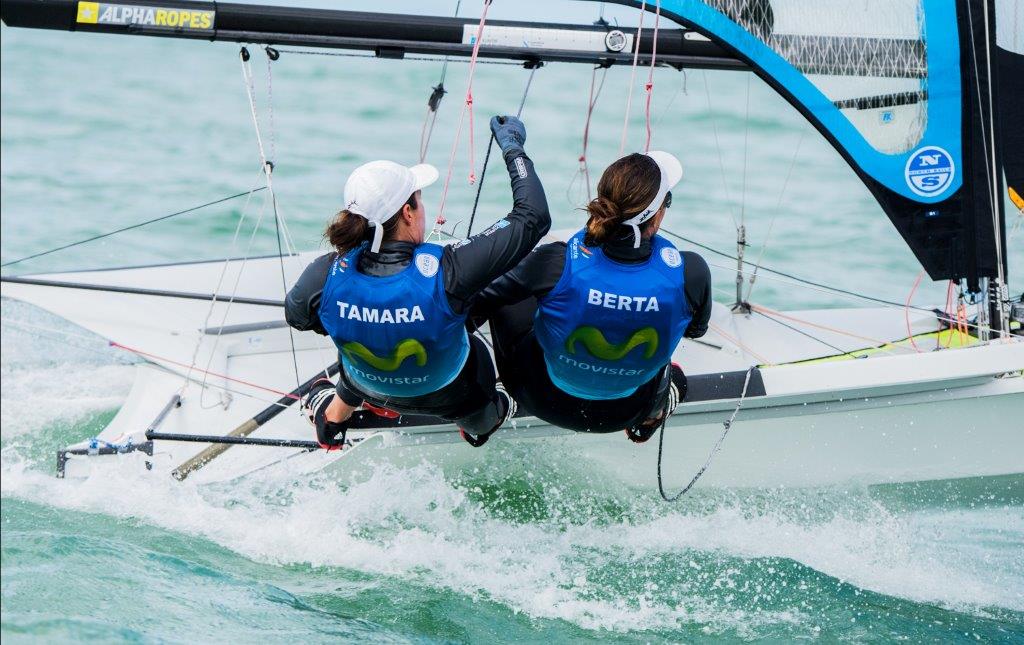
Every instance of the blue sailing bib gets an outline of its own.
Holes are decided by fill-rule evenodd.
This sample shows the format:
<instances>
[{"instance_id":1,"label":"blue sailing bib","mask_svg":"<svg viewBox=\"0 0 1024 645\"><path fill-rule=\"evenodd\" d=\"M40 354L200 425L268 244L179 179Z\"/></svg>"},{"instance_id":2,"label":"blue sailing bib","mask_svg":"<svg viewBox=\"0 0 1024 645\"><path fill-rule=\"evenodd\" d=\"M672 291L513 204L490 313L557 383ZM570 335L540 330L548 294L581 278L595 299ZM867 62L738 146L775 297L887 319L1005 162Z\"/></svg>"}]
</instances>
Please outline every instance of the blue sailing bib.
<instances>
[{"instance_id":1,"label":"blue sailing bib","mask_svg":"<svg viewBox=\"0 0 1024 645\"><path fill-rule=\"evenodd\" d=\"M436 391L453 381L466 362L469 351L468 337L464 325L466 316L453 314L444 291L441 264L442 247L430 243L418 246L409 267L397 274L385 277L368 276L357 271L359 257L366 247L365 243L334 261L324 287L319 313L323 326L338 347L346 377L360 389L368 393L382 396L413 397Z\"/></svg>"},{"instance_id":2,"label":"blue sailing bib","mask_svg":"<svg viewBox=\"0 0 1024 645\"><path fill-rule=\"evenodd\" d=\"M655 235L651 257L645 263L625 264L610 260L600 248L586 247L583 243L585 231L579 231L568 243L565 268L559 282L540 302L535 321L535 334L543 351L549 375L559 388L576 397L592 400L614 399L629 396L658 373L671 359L672 352L682 337L692 317L684 292L684 272L682 255L664 238Z\"/></svg>"}]
</instances>

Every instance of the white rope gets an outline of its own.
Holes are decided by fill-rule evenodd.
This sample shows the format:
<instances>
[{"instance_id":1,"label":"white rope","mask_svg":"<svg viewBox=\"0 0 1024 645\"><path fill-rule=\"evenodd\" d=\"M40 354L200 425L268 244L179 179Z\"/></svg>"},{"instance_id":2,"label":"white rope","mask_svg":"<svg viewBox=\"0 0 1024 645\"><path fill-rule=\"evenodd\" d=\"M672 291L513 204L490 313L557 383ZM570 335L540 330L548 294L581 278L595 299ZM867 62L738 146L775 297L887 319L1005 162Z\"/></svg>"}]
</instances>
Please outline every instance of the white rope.
<instances>
[{"instance_id":1,"label":"white rope","mask_svg":"<svg viewBox=\"0 0 1024 645\"><path fill-rule=\"evenodd\" d=\"M287 230L286 225L282 224L281 218L273 185L273 164L267 160L256 106L254 85L252 71L248 51L243 47L240 53L244 83L246 87L248 100L258 146L261 163L264 171L269 198L273 209L279 245L284 245L287 233L282 234L282 229ZM295 378L297 387L302 384L298 369L293 330L289 325L288 331ZM287 281L284 266L284 259L283 250L279 248L280 264L283 295L287 296ZM301 414L301 408L297 411Z\"/></svg>"},{"instance_id":2,"label":"white rope","mask_svg":"<svg viewBox=\"0 0 1024 645\"><path fill-rule=\"evenodd\" d=\"M782 203L788 187L796 161L807 130L801 130L801 133L793 153L777 202L774 212L769 222L765 237L761 246L758 258L749 279L749 284L746 296L744 299L745 303L750 301L752 291L772 233L777 218L781 210Z\"/></svg>"},{"instance_id":3,"label":"white rope","mask_svg":"<svg viewBox=\"0 0 1024 645\"><path fill-rule=\"evenodd\" d=\"M640 45L640 41L643 25L643 20L646 8L646 0L643 0L640 9L640 15L638 27L636 33L634 47L634 55L631 68L631 72L624 119L619 151L619 158L624 155L630 115L632 99L636 78Z\"/></svg>"},{"instance_id":4,"label":"white rope","mask_svg":"<svg viewBox=\"0 0 1024 645\"><path fill-rule=\"evenodd\" d=\"M706 71L702 69L709 117L711 121L714 138L719 164L722 183L731 218L736 229L738 230L740 225L735 214L734 205L727 182L721 143L720 142L715 114L712 106L708 79Z\"/></svg>"}]
</instances>

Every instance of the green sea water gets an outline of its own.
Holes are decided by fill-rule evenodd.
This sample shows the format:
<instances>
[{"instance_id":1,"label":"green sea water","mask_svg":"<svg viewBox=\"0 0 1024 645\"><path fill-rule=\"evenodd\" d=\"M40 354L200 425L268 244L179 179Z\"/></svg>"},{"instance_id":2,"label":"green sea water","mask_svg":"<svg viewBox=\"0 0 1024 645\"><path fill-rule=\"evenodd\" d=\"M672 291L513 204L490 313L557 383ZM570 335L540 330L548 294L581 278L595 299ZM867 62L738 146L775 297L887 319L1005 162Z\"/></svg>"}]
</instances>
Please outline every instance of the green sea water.
<instances>
[{"instance_id":1,"label":"green sea water","mask_svg":"<svg viewBox=\"0 0 1024 645\"><path fill-rule=\"evenodd\" d=\"M70 482L53 478L55 449L98 433L117 411L132 384L133 366L101 340L29 305L3 300L0 404L2 513L2 639L8 641L203 642L708 642L712 641L927 642L1024 642L1024 477L1009 477L869 488L701 491L673 506L661 502L654 491L627 491L563 467L558 457L512 446L483 450L479 467L454 475L428 463L404 469L383 466L356 481L267 477L238 484L201 487L122 473ZM248 189L259 182L259 160L236 48L225 44L0 30L0 205L3 261ZM677 153L686 170L665 227L729 253L735 248L735 221L745 221L754 254L763 251L766 266L902 303L921 269L873 199L834 150L764 83L737 73L657 70L652 110L653 146ZM339 208L344 178L356 165L378 157L415 162L427 97L441 70L440 63L283 54L268 79L266 58L253 49L257 105L282 211L300 249L318 248L324 221ZM585 66L549 65L537 71L524 112L528 148L547 189L556 228L579 227L585 193L576 175L591 70ZM219 258L228 253L243 203L239 200L5 269L5 273ZM483 162L489 114L516 111L528 73L514 66L480 65L474 87L476 169ZM590 165L594 177L618 152L630 73L610 70L591 125ZM446 170L466 81L466 65L452 64L428 160ZM777 308L853 306L857 301L760 277L753 300ZM472 205L467 136L462 136L446 211L450 225L464 221ZM507 181L495 163L486 177L477 224L493 222L509 208ZM731 302L731 261L708 254L719 300ZM638 79L627 145L643 146L643 79ZM916 304L943 306L946 286L924 282L913 297ZM1024 244L1010 239L1010 283L1024 284ZM277 252L275 230L268 224L256 235L253 253ZM426 193L427 209L436 214L441 189Z\"/></svg>"}]
</instances>

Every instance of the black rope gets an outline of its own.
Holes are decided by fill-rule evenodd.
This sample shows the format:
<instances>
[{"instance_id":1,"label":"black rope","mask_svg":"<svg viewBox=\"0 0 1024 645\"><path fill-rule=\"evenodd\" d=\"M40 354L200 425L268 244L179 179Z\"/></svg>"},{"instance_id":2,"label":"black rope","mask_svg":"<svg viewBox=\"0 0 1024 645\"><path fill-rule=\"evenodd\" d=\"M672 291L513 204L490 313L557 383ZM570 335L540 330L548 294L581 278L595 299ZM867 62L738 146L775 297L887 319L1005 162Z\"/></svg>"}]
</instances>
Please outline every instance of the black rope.
<instances>
[{"instance_id":1,"label":"black rope","mask_svg":"<svg viewBox=\"0 0 1024 645\"><path fill-rule=\"evenodd\" d=\"M265 186L225 197L183 210L148 220L81 240L27 256L1 264L0 267L5 267L47 255L70 248L115 235L130 230L140 228L161 221L200 210L207 207L265 190Z\"/></svg>"},{"instance_id":2,"label":"black rope","mask_svg":"<svg viewBox=\"0 0 1024 645\"><path fill-rule=\"evenodd\" d=\"M480 178L477 186L477 190L472 208L467 230L466 239L471 236L473 225L478 208L488 164L495 138L492 132L490 137L484 160Z\"/></svg>"},{"instance_id":3,"label":"black rope","mask_svg":"<svg viewBox=\"0 0 1024 645\"><path fill-rule=\"evenodd\" d=\"M875 302L901 308L906 308L933 313L932 309L883 299L813 281L760 265L761 270L805 284ZM660 231L705 250L733 260L738 260L737 256L726 253L678 234L663 227ZM755 267L754 263L744 260L743 264Z\"/></svg>"},{"instance_id":4,"label":"black rope","mask_svg":"<svg viewBox=\"0 0 1024 645\"><path fill-rule=\"evenodd\" d=\"M487 170L489 159L495 139L493 132L490 137L484 160L478 185L467 230L466 237L470 237L482 190L483 185ZM535 71L544 64L539 61L528 61L522 65L531 71L522 96L521 101L516 116L521 116L526 101L531 87L533 78Z\"/></svg>"},{"instance_id":5,"label":"black rope","mask_svg":"<svg viewBox=\"0 0 1024 645\"><path fill-rule=\"evenodd\" d=\"M666 424L669 416L666 412L663 418L659 436L657 462L657 483L659 492L663 500L671 503L676 501L689 492L710 466L714 457L720 449L722 444L733 424L746 396L751 376L756 366L751 366L747 371L741 395L729 419L723 421L723 431L704 463L684 488L674 495L669 496L665 491L662 472L663 452L663 446Z\"/></svg>"}]
</instances>

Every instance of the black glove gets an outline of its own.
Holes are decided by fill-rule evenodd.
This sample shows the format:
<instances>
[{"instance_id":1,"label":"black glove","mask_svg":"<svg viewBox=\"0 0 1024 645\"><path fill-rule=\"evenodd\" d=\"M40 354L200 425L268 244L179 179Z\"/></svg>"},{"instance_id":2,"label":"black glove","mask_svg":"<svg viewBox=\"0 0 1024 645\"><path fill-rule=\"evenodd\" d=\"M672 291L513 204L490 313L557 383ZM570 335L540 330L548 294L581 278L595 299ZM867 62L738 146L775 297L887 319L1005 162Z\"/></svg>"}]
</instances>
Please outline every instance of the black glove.
<instances>
[{"instance_id":1,"label":"black glove","mask_svg":"<svg viewBox=\"0 0 1024 645\"><path fill-rule=\"evenodd\" d=\"M303 403L303 409L309 421L316 429L317 440L321 447L328 451L341 449L345 444L348 422L327 422L326 411L335 396L335 386L329 379L323 378L313 384Z\"/></svg>"},{"instance_id":2,"label":"black glove","mask_svg":"<svg viewBox=\"0 0 1024 645\"><path fill-rule=\"evenodd\" d=\"M526 131L525 126L521 120L514 116L493 116L490 121L490 128L494 136L496 141L504 154L511 150L522 152L526 137Z\"/></svg>"}]
</instances>

